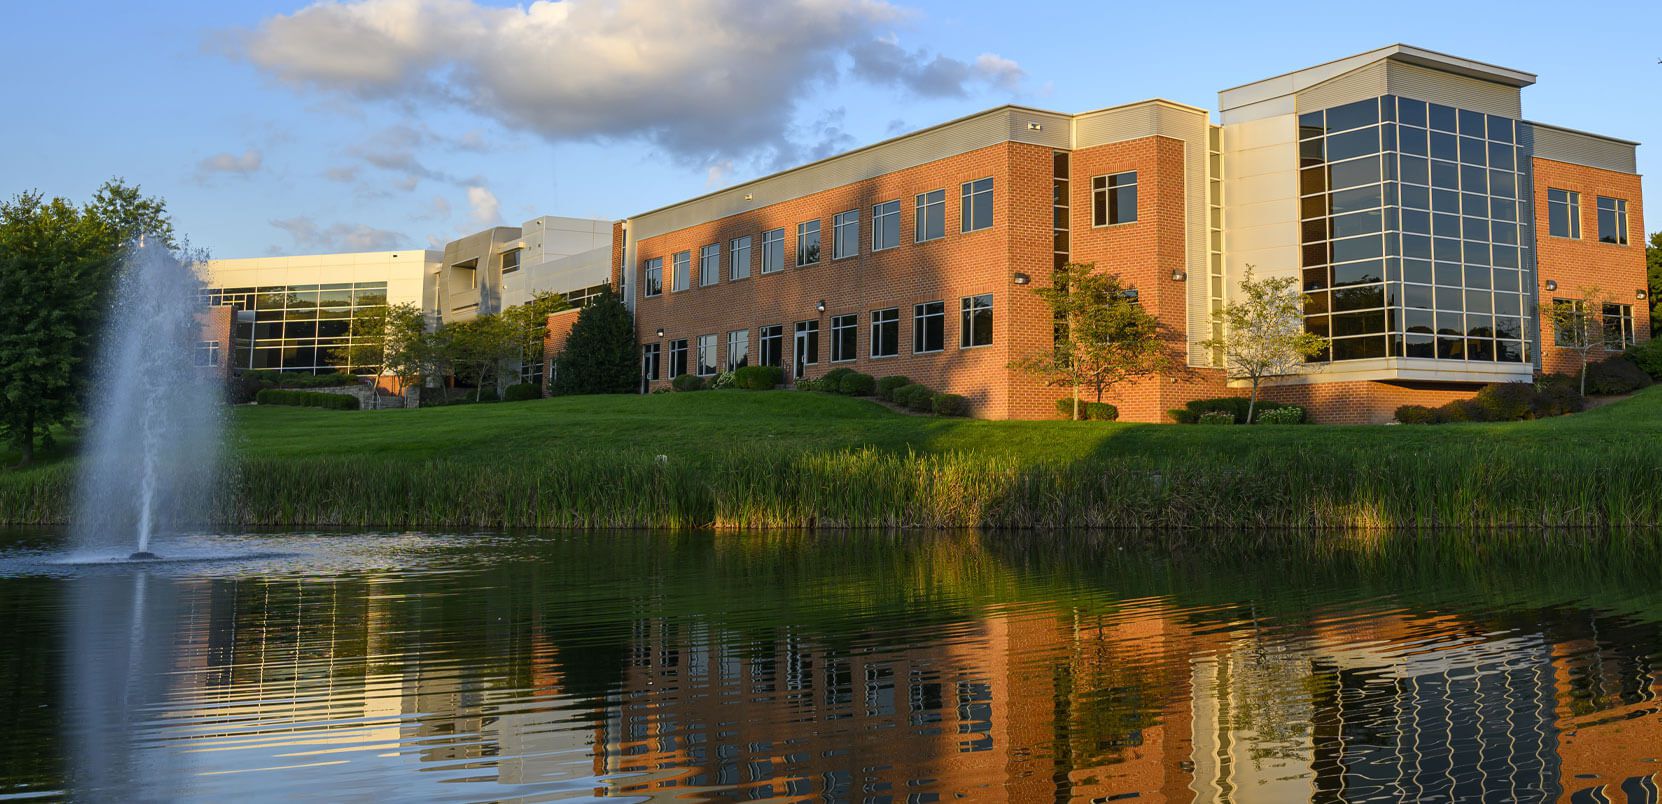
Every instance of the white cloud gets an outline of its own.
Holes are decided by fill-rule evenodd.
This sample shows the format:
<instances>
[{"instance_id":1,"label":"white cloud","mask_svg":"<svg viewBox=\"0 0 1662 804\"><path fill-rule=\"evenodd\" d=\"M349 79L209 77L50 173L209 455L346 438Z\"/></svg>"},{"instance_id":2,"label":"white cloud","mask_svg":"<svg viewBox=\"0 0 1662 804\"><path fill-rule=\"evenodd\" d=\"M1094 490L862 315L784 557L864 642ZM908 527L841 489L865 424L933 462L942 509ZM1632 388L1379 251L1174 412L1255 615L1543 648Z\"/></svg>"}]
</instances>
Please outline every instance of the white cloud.
<instances>
[{"instance_id":1,"label":"white cloud","mask_svg":"<svg viewBox=\"0 0 1662 804\"><path fill-rule=\"evenodd\" d=\"M1001 86L1020 77L1019 65L988 53L970 62L903 49L892 39L880 39L883 28L909 14L881 0L570 0L497 8L471 0L348 0L315 3L292 14L274 16L235 37L237 54L284 83L365 99L407 104L441 104L470 109L510 128L532 131L552 141L646 141L676 157L706 166L771 150L776 161L787 151L807 147L789 140L793 120L816 86L836 81L850 58L858 78L933 95L963 94L977 84Z\"/></svg>"},{"instance_id":2,"label":"white cloud","mask_svg":"<svg viewBox=\"0 0 1662 804\"><path fill-rule=\"evenodd\" d=\"M200 161L197 167L198 178L203 180L218 175L227 175L245 177L259 171L263 163L263 154L259 149L249 148L240 155L224 152L215 154Z\"/></svg>"},{"instance_id":3,"label":"white cloud","mask_svg":"<svg viewBox=\"0 0 1662 804\"><path fill-rule=\"evenodd\" d=\"M312 218L305 216L297 216L291 218L270 220L271 225L287 233L298 252L341 252L394 250L408 247L406 237L400 233L359 224L337 223L322 227Z\"/></svg>"},{"instance_id":4,"label":"white cloud","mask_svg":"<svg viewBox=\"0 0 1662 804\"><path fill-rule=\"evenodd\" d=\"M331 181L342 183L350 183L354 181L358 178L361 169L355 165L347 165L345 166L337 166L326 169L323 174L325 178Z\"/></svg>"},{"instance_id":5,"label":"white cloud","mask_svg":"<svg viewBox=\"0 0 1662 804\"><path fill-rule=\"evenodd\" d=\"M473 221L482 227L495 226L500 220L500 203L494 194L488 189L482 186L469 186L467 190L467 197L471 210L470 214Z\"/></svg>"},{"instance_id":6,"label":"white cloud","mask_svg":"<svg viewBox=\"0 0 1662 804\"><path fill-rule=\"evenodd\" d=\"M705 184L707 188L716 188L725 186L734 172L734 162L730 159L722 159L709 165L706 171L706 180Z\"/></svg>"}]
</instances>

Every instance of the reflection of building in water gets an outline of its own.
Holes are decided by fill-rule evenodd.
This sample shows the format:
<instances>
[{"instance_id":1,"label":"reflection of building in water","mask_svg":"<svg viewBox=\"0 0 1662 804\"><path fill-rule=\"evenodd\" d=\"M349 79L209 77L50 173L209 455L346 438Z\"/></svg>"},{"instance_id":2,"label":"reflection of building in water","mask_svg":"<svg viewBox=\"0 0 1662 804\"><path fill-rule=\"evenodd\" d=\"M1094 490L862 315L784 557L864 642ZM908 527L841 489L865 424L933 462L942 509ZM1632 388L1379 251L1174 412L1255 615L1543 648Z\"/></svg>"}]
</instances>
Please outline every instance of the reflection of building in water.
<instances>
[{"instance_id":1,"label":"reflection of building in water","mask_svg":"<svg viewBox=\"0 0 1662 804\"><path fill-rule=\"evenodd\" d=\"M1654 665L1654 633L1627 633L1639 630L1612 623L1593 623L1589 630L1597 636L1561 640L1552 649L1552 675L1558 694L1555 714L1562 732L1559 748L1564 785L1570 801L1626 801L1632 804L1656 804L1662 800L1659 790L1662 764L1662 676Z\"/></svg>"}]
</instances>

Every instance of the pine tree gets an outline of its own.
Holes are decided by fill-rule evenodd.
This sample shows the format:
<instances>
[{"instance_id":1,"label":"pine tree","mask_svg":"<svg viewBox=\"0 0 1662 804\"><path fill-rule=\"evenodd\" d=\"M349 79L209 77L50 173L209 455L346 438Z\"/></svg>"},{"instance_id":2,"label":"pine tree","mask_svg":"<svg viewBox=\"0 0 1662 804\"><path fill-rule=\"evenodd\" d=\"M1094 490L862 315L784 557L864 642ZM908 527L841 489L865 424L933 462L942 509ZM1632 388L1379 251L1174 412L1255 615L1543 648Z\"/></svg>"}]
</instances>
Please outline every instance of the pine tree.
<instances>
[{"instance_id":1,"label":"pine tree","mask_svg":"<svg viewBox=\"0 0 1662 804\"><path fill-rule=\"evenodd\" d=\"M634 326L630 314L619 297L609 288L580 311L562 351L556 359L551 390L555 395L629 393L638 392L639 382Z\"/></svg>"}]
</instances>

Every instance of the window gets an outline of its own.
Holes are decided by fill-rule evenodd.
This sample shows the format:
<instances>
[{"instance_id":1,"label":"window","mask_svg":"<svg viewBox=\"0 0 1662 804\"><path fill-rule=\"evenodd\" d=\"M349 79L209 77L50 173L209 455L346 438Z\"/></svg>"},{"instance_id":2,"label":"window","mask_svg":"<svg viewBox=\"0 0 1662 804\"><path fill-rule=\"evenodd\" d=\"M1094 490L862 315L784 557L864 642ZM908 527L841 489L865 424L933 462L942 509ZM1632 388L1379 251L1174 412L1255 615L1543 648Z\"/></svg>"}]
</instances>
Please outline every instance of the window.
<instances>
[{"instance_id":1,"label":"window","mask_svg":"<svg viewBox=\"0 0 1662 804\"><path fill-rule=\"evenodd\" d=\"M726 370L731 371L749 365L749 330L735 330L727 333L727 357Z\"/></svg>"},{"instance_id":2,"label":"window","mask_svg":"<svg viewBox=\"0 0 1662 804\"><path fill-rule=\"evenodd\" d=\"M501 268L500 273L505 274L511 273L519 270L521 263L521 249L512 249L502 253L501 258Z\"/></svg>"},{"instance_id":3,"label":"window","mask_svg":"<svg viewBox=\"0 0 1662 804\"><path fill-rule=\"evenodd\" d=\"M1597 213L1598 235L1600 242L1622 245L1628 245L1627 200L1599 196L1596 201Z\"/></svg>"},{"instance_id":4,"label":"window","mask_svg":"<svg viewBox=\"0 0 1662 804\"><path fill-rule=\"evenodd\" d=\"M872 251L878 251L898 246L899 226L899 200L879 203L873 207Z\"/></svg>"},{"instance_id":5,"label":"window","mask_svg":"<svg viewBox=\"0 0 1662 804\"><path fill-rule=\"evenodd\" d=\"M992 294L983 294L964 298L961 302L961 348L985 346L992 344L993 327Z\"/></svg>"},{"instance_id":6,"label":"window","mask_svg":"<svg viewBox=\"0 0 1662 804\"><path fill-rule=\"evenodd\" d=\"M761 327L759 331L759 365L779 367L783 365L783 325L770 325Z\"/></svg>"},{"instance_id":7,"label":"window","mask_svg":"<svg viewBox=\"0 0 1662 804\"><path fill-rule=\"evenodd\" d=\"M797 361L805 366L819 363L818 355L820 324L818 320L796 322L795 327L795 345Z\"/></svg>"},{"instance_id":8,"label":"window","mask_svg":"<svg viewBox=\"0 0 1662 804\"><path fill-rule=\"evenodd\" d=\"M752 238L748 235L731 240L729 250L730 281L749 278L751 269L751 248Z\"/></svg>"},{"instance_id":9,"label":"window","mask_svg":"<svg viewBox=\"0 0 1662 804\"><path fill-rule=\"evenodd\" d=\"M858 256L859 236L859 210L849 210L835 215L833 221L833 234L834 238L833 259Z\"/></svg>"},{"instance_id":10,"label":"window","mask_svg":"<svg viewBox=\"0 0 1662 804\"><path fill-rule=\"evenodd\" d=\"M899 308L888 309L875 311L871 315L871 337L870 341L871 355L874 358L898 356L899 352L898 342L899 334Z\"/></svg>"},{"instance_id":11,"label":"window","mask_svg":"<svg viewBox=\"0 0 1662 804\"><path fill-rule=\"evenodd\" d=\"M683 251L673 254L673 277L672 292L687 291L690 287L690 251Z\"/></svg>"},{"instance_id":12,"label":"window","mask_svg":"<svg viewBox=\"0 0 1662 804\"><path fill-rule=\"evenodd\" d=\"M818 263L820 254L820 224L819 220L815 220L798 224L797 241L797 266L803 266Z\"/></svg>"},{"instance_id":13,"label":"window","mask_svg":"<svg viewBox=\"0 0 1662 804\"><path fill-rule=\"evenodd\" d=\"M783 260L784 250L784 228L779 228L762 233L762 255L761 273L766 274L781 271L784 266Z\"/></svg>"},{"instance_id":14,"label":"window","mask_svg":"<svg viewBox=\"0 0 1662 804\"><path fill-rule=\"evenodd\" d=\"M718 347L717 336L713 334L698 336L697 340L698 356L697 373L702 376L708 376L717 374L717 351Z\"/></svg>"},{"instance_id":15,"label":"window","mask_svg":"<svg viewBox=\"0 0 1662 804\"><path fill-rule=\"evenodd\" d=\"M1622 350L1636 343L1632 305L1605 303L1603 307L1603 323L1605 335L1605 348L1615 351Z\"/></svg>"},{"instance_id":16,"label":"window","mask_svg":"<svg viewBox=\"0 0 1662 804\"><path fill-rule=\"evenodd\" d=\"M1555 309L1553 314L1555 344L1559 346L1574 347L1581 345L1583 335L1575 324L1581 320L1586 303L1582 300L1553 299L1552 304Z\"/></svg>"},{"instance_id":17,"label":"window","mask_svg":"<svg viewBox=\"0 0 1662 804\"><path fill-rule=\"evenodd\" d=\"M684 339L677 339L670 342L670 357L668 369L668 379L672 379L687 373L688 361L688 341Z\"/></svg>"},{"instance_id":18,"label":"window","mask_svg":"<svg viewBox=\"0 0 1662 804\"><path fill-rule=\"evenodd\" d=\"M938 352L944 350L944 303L940 301L933 301L914 306L914 353Z\"/></svg>"},{"instance_id":19,"label":"window","mask_svg":"<svg viewBox=\"0 0 1662 804\"><path fill-rule=\"evenodd\" d=\"M217 340L199 341L193 357L194 365L198 367L217 367L221 365L221 356L222 342Z\"/></svg>"},{"instance_id":20,"label":"window","mask_svg":"<svg viewBox=\"0 0 1662 804\"><path fill-rule=\"evenodd\" d=\"M1570 191L1548 188L1549 236L1580 239L1579 192Z\"/></svg>"},{"instance_id":21,"label":"window","mask_svg":"<svg viewBox=\"0 0 1662 804\"><path fill-rule=\"evenodd\" d=\"M699 268L698 273L700 286L709 286L717 284L719 280L720 247L719 243L706 245L701 248Z\"/></svg>"},{"instance_id":22,"label":"window","mask_svg":"<svg viewBox=\"0 0 1662 804\"><path fill-rule=\"evenodd\" d=\"M660 368L661 348L659 343L643 345L642 364L643 377L648 381L655 381L660 379Z\"/></svg>"},{"instance_id":23,"label":"window","mask_svg":"<svg viewBox=\"0 0 1662 804\"><path fill-rule=\"evenodd\" d=\"M934 190L916 196L916 242L924 242L944 237L944 190Z\"/></svg>"},{"instance_id":24,"label":"window","mask_svg":"<svg viewBox=\"0 0 1662 804\"><path fill-rule=\"evenodd\" d=\"M1092 178L1093 225L1100 226L1134 222L1138 219L1137 172L1131 171Z\"/></svg>"},{"instance_id":25,"label":"window","mask_svg":"<svg viewBox=\"0 0 1662 804\"><path fill-rule=\"evenodd\" d=\"M643 295L647 297L654 297L662 294L662 257L647 259L643 264Z\"/></svg>"},{"instance_id":26,"label":"window","mask_svg":"<svg viewBox=\"0 0 1662 804\"><path fill-rule=\"evenodd\" d=\"M991 177L964 183L961 189L961 232L970 232L990 228L992 223L993 198L992 200L993 181Z\"/></svg>"},{"instance_id":27,"label":"window","mask_svg":"<svg viewBox=\"0 0 1662 804\"><path fill-rule=\"evenodd\" d=\"M855 360L857 355L857 313L831 317L831 362L843 362Z\"/></svg>"}]
</instances>

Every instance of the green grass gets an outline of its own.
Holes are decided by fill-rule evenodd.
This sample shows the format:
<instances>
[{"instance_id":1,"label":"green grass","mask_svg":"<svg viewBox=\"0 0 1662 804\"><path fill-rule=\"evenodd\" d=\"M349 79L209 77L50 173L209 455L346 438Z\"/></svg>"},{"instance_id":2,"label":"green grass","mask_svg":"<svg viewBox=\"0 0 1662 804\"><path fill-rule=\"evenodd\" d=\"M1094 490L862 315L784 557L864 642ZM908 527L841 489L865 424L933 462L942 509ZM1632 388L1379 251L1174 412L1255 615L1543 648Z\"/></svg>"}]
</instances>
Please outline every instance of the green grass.
<instances>
[{"instance_id":1,"label":"green grass","mask_svg":"<svg viewBox=\"0 0 1662 804\"><path fill-rule=\"evenodd\" d=\"M231 415L231 471L209 514L219 524L450 527L882 527L1305 528L1561 526L1566 527L1656 526L1662 519L1662 392L1662 386L1588 413L1533 422L1425 426L1283 426L1217 427L1065 422L1003 422L906 416L867 401L796 392L735 392L572 398L414 410L348 412L265 406L236 408ZM67 516L72 460L0 476L0 520L16 523L62 522Z\"/></svg>"}]
</instances>

